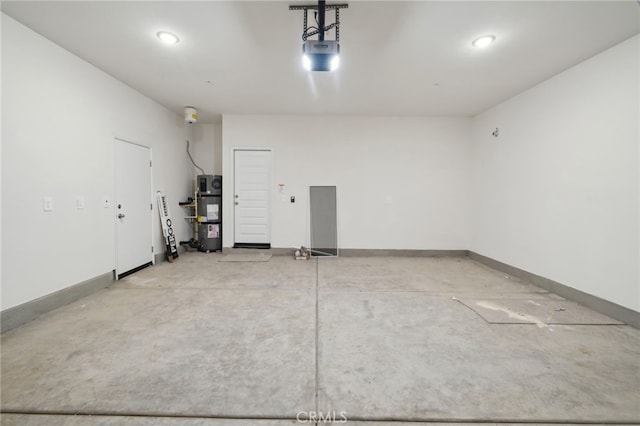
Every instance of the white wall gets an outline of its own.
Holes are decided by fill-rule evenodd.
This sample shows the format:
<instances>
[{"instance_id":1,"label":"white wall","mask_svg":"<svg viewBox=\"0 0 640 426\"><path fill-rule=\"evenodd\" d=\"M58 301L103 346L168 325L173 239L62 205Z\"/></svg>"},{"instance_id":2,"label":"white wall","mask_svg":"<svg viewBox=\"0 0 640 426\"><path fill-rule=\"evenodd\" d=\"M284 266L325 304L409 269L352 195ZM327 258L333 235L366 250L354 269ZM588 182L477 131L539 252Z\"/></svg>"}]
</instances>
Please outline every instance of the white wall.
<instances>
[{"instance_id":1,"label":"white wall","mask_svg":"<svg viewBox=\"0 0 640 426\"><path fill-rule=\"evenodd\" d=\"M472 180L473 210L470 249L479 253L632 309L640 310L639 192L640 94L640 38L636 36L479 115L473 120L472 139ZM501 131L497 139L490 135L497 126Z\"/></svg>"},{"instance_id":2,"label":"white wall","mask_svg":"<svg viewBox=\"0 0 640 426\"><path fill-rule=\"evenodd\" d=\"M222 137L223 134L222 127L223 129L222 122L215 124L214 129L214 164L215 174L222 175L223 168L222 163L223 156L222 153L223 146Z\"/></svg>"},{"instance_id":3,"label":"white wall","mask_svg":"<svg viewBox=\"0 0 640 426\"><path fill-rule=\"evenodd\" d=\"M30 30L2 13L2 247L2 309L6 309L108 272L115 268L114 210L101 207L101 196L108 195L114 202L114 136L152 147L154 190L163 189L175 205L172 209L174 217L182 214L176 202L190 192L192 185L191 169L184 150L185 130L182 118ZM158 217L154 213L154 244L156 253L164 250ZM176 233L181 239L189 235L189 228L185 221L176 220ZM42 207L44 196L53 196L54 211L45 213ZM75 196L85 196L85 210L75 210Z\"/></svg>"},{"instance_id":4,"label":"white wall","mask_svg":"<svg viewBox=\"0 0 640 426\"><path fill-rule=\"evenodd\" d=\"M271 148L273 159L272 205L272 247L294 247L309 243L308 186L313 185L336 185L338 197L338 238L340 248L391 249L467 249L469 118L421 118L302 116L255 116L227 115L223 118L223 174L224 206L223 237L225 247L233 246L233 179L232 148ZM286 197L284 202L277 190L278 183L284 183ZM297 196L295 205L288 202L291 195Z\"/></svg>"},{"instance_id":5,"label":"white wall","mask_svg":"<svg viewBox=\"0 0 640 426\"><path fill-rule=\"evenodd\" d=\"M216 125L207 123L196 123L196 124L188 126L187 131L190 142L190 146L191 154L196 164L204 170L205 174L217 174L215 167L216 158L215 151ZM197 168L193 167L194 176L202 173Z\"/></svg>"}]
</instances>

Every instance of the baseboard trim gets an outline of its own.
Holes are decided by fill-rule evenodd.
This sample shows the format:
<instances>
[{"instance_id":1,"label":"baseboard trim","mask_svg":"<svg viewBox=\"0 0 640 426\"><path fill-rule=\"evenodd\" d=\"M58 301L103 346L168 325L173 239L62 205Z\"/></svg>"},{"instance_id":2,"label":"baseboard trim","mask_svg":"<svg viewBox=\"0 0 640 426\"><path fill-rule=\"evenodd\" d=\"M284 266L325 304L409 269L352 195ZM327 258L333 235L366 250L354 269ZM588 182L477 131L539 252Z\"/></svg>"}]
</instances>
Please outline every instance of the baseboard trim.
<instances>
[{"instance_id":1,"label":"baseboard trim","mask_svg":"<svg viewBox=\"0 0 640 426\"><path fill-rule=\"evenodd\" d=\"M339 256L344 257L358 257L362 256L379 257L456 257L462 257L467 256L467 250L430 250L394 249L339 249Z\"/></svg>"},{"instance_id":2,"label":"baseboard trim","mask_svg":"<svg viewBox=\"0 0 640 426\"><path fill-rule=\"evenodd\" d=\"M351 257L444 257L464 257L468 255L468 250L422 250L400 249L338 249L338 256ZM261 249L264 253L271 254L275 256L294 256L296 248L280 247L272 247L269 249ZM255 253L256 248L247 248L223 247L223 254L234 253Z\"/></svg>"},{"instance_id":3,"label":"baseboard trim","mask_svg":"<svg viewBox=\"0 0 640 426\"><path fill-rule=\"evenodd\" d=\"M487 266L523 280L560 296L623 322L635 328L640 328L640 312L636 311L603 299L549 279L512 266L474 252L468 251L468 257Z\"/></svg>"},{"instance_id":4,"label":"baseboard trim","mask_svg":"<svg viewBox=\"0 0 640 426\"><path fill-rule=\"evenodd\" d=\"M20 326L46 313L80 299L111 285L114 281L114 272L112 271L60 290L14 307L3 310L0 314L0 332L4 333Z\"/></svg>"}]
</instances>

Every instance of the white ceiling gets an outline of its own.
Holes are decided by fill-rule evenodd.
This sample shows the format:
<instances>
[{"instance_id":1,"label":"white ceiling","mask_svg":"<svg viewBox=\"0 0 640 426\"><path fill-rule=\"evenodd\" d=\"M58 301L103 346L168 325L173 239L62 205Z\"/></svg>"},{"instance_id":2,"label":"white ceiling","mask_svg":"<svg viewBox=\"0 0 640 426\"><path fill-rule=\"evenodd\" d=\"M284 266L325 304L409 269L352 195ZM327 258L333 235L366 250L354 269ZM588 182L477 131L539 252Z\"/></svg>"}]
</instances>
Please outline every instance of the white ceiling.
<instances>
[{"instance_id":1,"label":"white ceiling","mask_svg":"<svg viewBox=\"0 0 640 426\"><path fill-rule=\"evenodd\" d=\"M341 11L341 68L333 73L308 73L301 66L302 11L288 11L289 4L318 4L315 1L283 1L157 1L93 1L2 1L2 11L144 94L182 115L184 105L197 106L201 120L212 122L224 114L459 115L472 116L640 32L640 5L637 0L617 1L464 1L348 1L349 7ZM491 47L482 51L471 47L471 40L488 32L498 37ZM178 34L182 41L176 46L161 45L154 35L161 29Z\"/></svg>"}]
</instances>

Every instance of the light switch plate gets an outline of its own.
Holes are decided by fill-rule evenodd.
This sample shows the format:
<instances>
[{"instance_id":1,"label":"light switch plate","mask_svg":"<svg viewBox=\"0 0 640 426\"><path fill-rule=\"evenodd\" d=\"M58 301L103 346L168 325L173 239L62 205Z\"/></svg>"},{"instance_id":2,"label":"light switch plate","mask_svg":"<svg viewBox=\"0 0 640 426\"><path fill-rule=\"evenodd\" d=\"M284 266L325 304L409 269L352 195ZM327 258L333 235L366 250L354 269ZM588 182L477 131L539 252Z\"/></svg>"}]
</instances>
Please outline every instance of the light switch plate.
<instances>
[{"instance_id":1,"label":"light switch plate","mask_svg":"<svg viewBox=\"0 0 640 426\"><path fill-rule=\"evenodd\" d=\"M76 198L76 208L79 210L81 210L85 208L85 204L84 197L80 196L79 196L77 197Z\"/></svg>"},{"instance_id":2,"label":"light switch plate","mask_svg":"<svg viewBox=\"0 0 640 426\"><path fill-rule=\"evenodd\" d=\"M53 204L52 197L48 196L45 196L43 199L43 211L48 212L53 211Z\"/></svg>"}]
</instances>

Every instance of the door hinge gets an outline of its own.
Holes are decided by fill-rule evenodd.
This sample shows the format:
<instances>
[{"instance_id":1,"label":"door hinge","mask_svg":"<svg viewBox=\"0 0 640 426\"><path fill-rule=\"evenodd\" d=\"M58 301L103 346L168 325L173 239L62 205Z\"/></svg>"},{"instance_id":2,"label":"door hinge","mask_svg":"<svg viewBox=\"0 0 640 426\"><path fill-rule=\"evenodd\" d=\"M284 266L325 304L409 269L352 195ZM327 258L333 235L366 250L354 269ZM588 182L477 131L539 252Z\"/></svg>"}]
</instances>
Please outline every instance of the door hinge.
<instances>
[{"instance_id":1,"label":"door hinge","mask_svg":"<svg viewBox=\"0 0 640 426\"><path fill-rule=\"evenodd\" d=\"M150 160L150 167L152 167L152 160Z\"/></svg>"},{"instance_id":2,"label":"door hinge","mask_svg":"<svg viewBox=\"0 0 640 426\"><path fill-rule=\"evenodd\" d=\"M151 203L150 206L150 210L153 210L153 203Z\"/></svg>"},{"instance_id":3,"label":"door hinge","mask_svg":"<svg viewBox=\"0 0 640 426\"><path fill-rule=\"evenodd\" d=\"M154 252L153 245L151 248L151 253L153 253Z\"/></svg>"}]
</instances>

